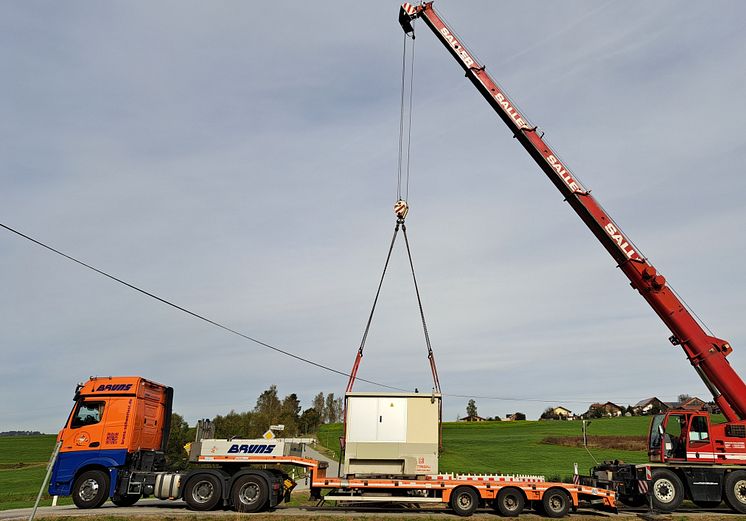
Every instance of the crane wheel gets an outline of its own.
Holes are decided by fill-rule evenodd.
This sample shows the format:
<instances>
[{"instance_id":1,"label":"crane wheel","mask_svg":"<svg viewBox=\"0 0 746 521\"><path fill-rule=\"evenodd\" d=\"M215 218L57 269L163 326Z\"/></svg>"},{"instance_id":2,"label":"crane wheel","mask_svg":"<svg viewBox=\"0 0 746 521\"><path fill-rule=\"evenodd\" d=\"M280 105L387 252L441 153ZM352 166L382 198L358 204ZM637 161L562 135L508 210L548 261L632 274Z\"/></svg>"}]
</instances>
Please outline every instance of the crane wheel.
<instances>
[{"instance_id":1,"label":"crane wheel","mask_svg":"<svg viewBox=\"0 0 746 521\"><path fill-rule=\"evenodd\" d=\"M746 513L746 471L738 470L730 473L726 476L724 485L725 491L725 503L733 510L740 513Z\"/></svg>"},{"instance_id":2,"label":"crane wheel","mask_svg":"<svg viewBox=\"0 0 746 521\"><path fill-rule=\"evenodd\" d=\"M502 489L498 492L497 496L493 502L493 506L503 517L514 517L518 516L523 512L525 505L525 498L523 492L516 488L512 487L507 487Z\"/></svg>"},{"instance_id":3,"label":"crane wheel","mask_svg":"<svg viewBox=\"0 0 746 521\"><path fill-rule=\"evenodd\" d=\"M653 506L657 509L666 512L673 512L681 505L684 499L684 488L680 479L675 473L668 469L660 468L653 471L651 487L652 491Z\"/></svg>"}]
</instances>

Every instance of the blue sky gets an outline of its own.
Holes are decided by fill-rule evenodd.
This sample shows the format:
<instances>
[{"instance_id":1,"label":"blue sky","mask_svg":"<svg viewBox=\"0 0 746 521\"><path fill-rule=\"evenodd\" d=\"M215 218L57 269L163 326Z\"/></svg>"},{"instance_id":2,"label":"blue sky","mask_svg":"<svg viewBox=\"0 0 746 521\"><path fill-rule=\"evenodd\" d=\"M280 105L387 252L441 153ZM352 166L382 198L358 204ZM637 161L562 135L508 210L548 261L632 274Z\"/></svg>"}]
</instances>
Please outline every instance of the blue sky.
<instances>
[{"instance_id":1,"label":"blue sky","mask_svg":"<svg viewBox=\"0 0 746 521\"><path fill-rule=\"evenodd\" d=\"M7 3L0 25L0 138L1 222L190 309L271 344L345 371L349 370L366 321L394 223L401 45L396 3L120 2L30 2ZM596 400L632 403L655 394L665 400L684 392L709 397L681 352L667 343L669 333L463 75L455 62L421 23L417 35L409 230L425 311L445 394L507 397L477 400L479 413L490 416L521 410L536 418L546 406L561 404L579 412ZM746 5L738 1L682 4L675 2L443 2L435 5L594 195L715 333L735 346L731 362L742 375L746 372L746 329L743 318L746 205L745 155ZM347 381L233 337L3 232L0 236L0 268L3 364L0 368L0 429L57 430L67 415L75 383L91 375L135 374L175 386L175 408L189 419L252 408L259 392L276 383L281 394L298 392L307 407L317 391L342 393ZM399 387L429 389L430 379L414 294L399 243L367 345L360 376ZM467 398L445 397L445 419L464 413Z\"/></svg>"}]
</instances>

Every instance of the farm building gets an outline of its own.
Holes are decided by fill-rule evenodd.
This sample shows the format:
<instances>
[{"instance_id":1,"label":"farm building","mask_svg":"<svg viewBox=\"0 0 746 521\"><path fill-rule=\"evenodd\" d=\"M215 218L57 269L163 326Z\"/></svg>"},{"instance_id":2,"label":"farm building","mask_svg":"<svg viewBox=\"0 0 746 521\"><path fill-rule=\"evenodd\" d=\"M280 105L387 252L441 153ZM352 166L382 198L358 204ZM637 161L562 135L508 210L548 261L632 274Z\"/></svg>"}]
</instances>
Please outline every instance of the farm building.
<instances>
[{"instance_id":1,"label":"farm building","mask_svg":"<svg viewBox=\"0 0 746 521\"><path fill-rule=\"evenodd\" d=\"M641 415L656 414L664 412L670 408L666 403L656 397L653 397L642 400L633 406L634 415Z\"/></svg>"}]
</instances>

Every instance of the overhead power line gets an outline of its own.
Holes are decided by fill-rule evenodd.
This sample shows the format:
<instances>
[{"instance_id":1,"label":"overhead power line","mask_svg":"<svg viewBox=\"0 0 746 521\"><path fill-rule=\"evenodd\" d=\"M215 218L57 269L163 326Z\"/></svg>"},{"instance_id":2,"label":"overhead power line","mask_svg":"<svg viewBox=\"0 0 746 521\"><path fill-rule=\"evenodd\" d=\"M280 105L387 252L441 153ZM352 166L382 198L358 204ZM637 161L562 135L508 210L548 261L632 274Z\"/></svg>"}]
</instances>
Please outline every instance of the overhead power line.
<instances>
[{"instance_id":1,"label":"overhead power line","mask_svg":"<svg viewBox=\"0 0 746 521\"><path fill-rule=\"evenodd\" d=\"M338 375L349 378L351 374L301 356L284 349L277 347L250 336L186 308L119 278L48 245L5 224L0 223L0 227L66 259L95 272L142 294L191 316L258 345L301 362ZM581 400L577 399L567 400L559 398L548 399L515 397L453 394L443 393L443 397L481 399L516 402L567 403L586 403L593 400ZM379 387L392 390L406 392L411 390L361 378L355 379Z\"/></svg>"}]
</instances>

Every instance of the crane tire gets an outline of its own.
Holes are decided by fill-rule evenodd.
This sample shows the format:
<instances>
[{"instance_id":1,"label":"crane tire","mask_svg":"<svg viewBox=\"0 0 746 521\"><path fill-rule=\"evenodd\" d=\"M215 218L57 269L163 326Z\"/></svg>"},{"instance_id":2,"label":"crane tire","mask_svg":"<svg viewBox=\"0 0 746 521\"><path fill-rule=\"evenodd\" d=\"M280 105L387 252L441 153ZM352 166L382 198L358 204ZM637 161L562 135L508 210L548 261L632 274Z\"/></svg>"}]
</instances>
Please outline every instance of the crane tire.
<instances>
[{"instance_id":1,"label":"crane tire","mask_svg":"<svg viewBox=\"0 0 746 521\"><path fill-rule=\"evenodd\" d=\"M566 515L572 505L572 499L569 493L564 489L555 487L549 489L543 494L541 502L541 509L543 514L551 518L560 518Z\"/></svg>"},{"instance_id":2,"label":"crane tire","mask_svg":"<svg viewBox=\"0 0 746 521\"><path fill-rule=\"evenodd\" d=\"M514 487L507 487L502 489L498 492L497 496L493 502L493 506L503 517L515 517L520 515L523 511L525 507L525 498L522 491Z\"/></svg>"},{"instance_id":3,"label":"crane tire","mask_svg":"<svg viewBox=\"0 0 746 521\"><path fill-rule=\"evenodd\" d=\"M746 513L746 471L740 470L736 470L726 475L724 486L725 490L724 497L726 504L733 510L740 513Z\"/></svg>"},{"instance_id":4,"label":"crane tire","mask_svg":"<svg viewBox=\"0 0 746 521\"><path fill-rule=\"evenodd\" d=\"M189 508L196 511L208 511L217 507L222 497L222 484L220 479L213 474L205 473L198 473L190 478L184 490L184 500Z\"/></svg>"},{"instance_id":5,"label":"crane tire","mask_svg":"<svg viewBox=\"0 0 746 521\"><path fill-rule=\"evenodd\" d=\"M479 505L479 495L473 488L466 486L458 486L451 494L449 503L452 510L458 515L464 517L470 516L475 512Z\"/></svg>"},{"instance_id":6,"label":"crane tire","mask_svg":"<svg viewBox=\"0 0 746 521\"><path fill-rule=\"evenodd\" d=\"M684 499L684 488L680 479L673 471L663 468L659 468L654 470L652 474L651 491L654 508L664 512L672 512L679 508Z\"/></svg>"},{"instance_id":7,"label":"crane tire","mask_svg":"<svg viewBox=\"0 0 746 521\"><path fill-rule=\"evenodd\" d=\"M76 506L81 509L99 508L108 498L110 481L109 474L102 470L96 469L91 469L80 474L76 479L73 485L72 492L72 499Z\"/></svg>"}]
</instances>

